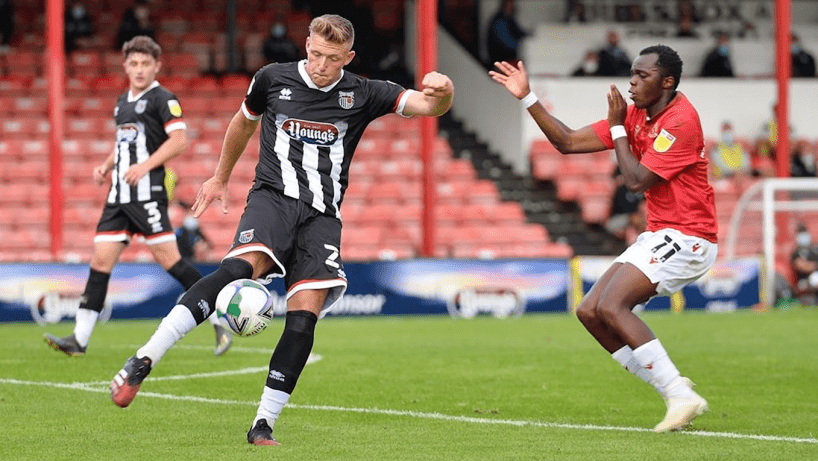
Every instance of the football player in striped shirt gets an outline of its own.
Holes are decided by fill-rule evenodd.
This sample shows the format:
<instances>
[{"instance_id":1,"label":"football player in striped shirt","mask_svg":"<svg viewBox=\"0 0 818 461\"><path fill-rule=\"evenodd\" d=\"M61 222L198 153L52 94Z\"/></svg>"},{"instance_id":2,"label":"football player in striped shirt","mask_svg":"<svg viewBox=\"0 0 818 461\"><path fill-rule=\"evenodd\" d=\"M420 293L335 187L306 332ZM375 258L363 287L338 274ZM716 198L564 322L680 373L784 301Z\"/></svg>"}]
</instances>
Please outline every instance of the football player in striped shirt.
<instances>
[{"instance_id":1,"label":"football player in striped shirt","mask_svg":"<svg viewBox=\"0 0 818 461\"><path fill-rule=\"evenodd\" d=\"M197 269L188 261L181 258L175 235L168 216L168 196L164 181L165 173L164 164L182 153L187 145L186 126L178 99L155 79L161 67L161 47L150 37L138 36L123 44L124 68L129 80L128 92L119 97L114 113L117 126L115 149L105 162L93 169L93 178L99 184L105 183L108 173L112 172L111 184L104 209L96 230L90 272L76 317L73 335L61 338L46 333L45 340L52 348L72 356L84 356L92 332L104 305L111 273L121 254L134 235L141 235L156 261L187 290L202 277ZM222 355L230 346L233 337L218 321L215 314L209 317L216 333L215 355Z\"/></svg>"},{"instance_id":2,"label":"football player in striped shirt","mask_svg":"<svg viewBox=\"0 0 818 461\"><path fill-rule=\"evenodd\" d=\"M143 379L173 345L212 313L217 295L224 286L237 279L283 277L287 293L287 311L284 330L273 353L257 413L246 436L249 443L260 445L279 445L272 435L274 424L293 391L312 348L316 323L342 297L348 283L343 268L341 243L341 206L353 153L368 123L391 112L404 116L442 116L451 106L454 89L449 77L433 71L422 77L422 91L408 90L391 82L364 78L342 69L353 60L354 29L349 21L337 15L323 15L312 20L306 42L307 59L298 62L269 64L255 74L239 111L234 116L228 128L215 174L201 186L193 210L199 216L215 199L220 201L225 212L227 183L232 170L257 127L261 124L260 153L255 179L232 246L218 269L194 285L164 319L150 340L129 359L111 383L112 401L123 408L133 400Z\"/></svg>"},{"instance_id":3,"label":"football player in striped shirt","mask_svg":"<svg viewBox=\"0 0 818 461\"><path fill-rule=\"evenodd\" d=\"M708 160L705 154L702 129L698 114L686 96L677 90L682 71L682 61L676 52L667 46L658 45L644 48L632 64L629 92L633 104L629 106L615 85L609 86L607 118L576 130L569 128L549 113L530 89L527 73L523 64L495 63L497 70L489 72L491 77L519 99L552 144L563 154L593 152L613 149L628 189L634 193L644 192L647 211L647 229L614 262L595 284L578 306L577 317L593 337L625 368L653 386L666 401L666 416L654 429L657 433L681 429L708 409L708 403L692 389L692 381L682 376L653 332L632 310L655 295L671 295L704 275L713 265L717 256L717 228L713 190L708 181Z\"/></svg>"}]
</instances>

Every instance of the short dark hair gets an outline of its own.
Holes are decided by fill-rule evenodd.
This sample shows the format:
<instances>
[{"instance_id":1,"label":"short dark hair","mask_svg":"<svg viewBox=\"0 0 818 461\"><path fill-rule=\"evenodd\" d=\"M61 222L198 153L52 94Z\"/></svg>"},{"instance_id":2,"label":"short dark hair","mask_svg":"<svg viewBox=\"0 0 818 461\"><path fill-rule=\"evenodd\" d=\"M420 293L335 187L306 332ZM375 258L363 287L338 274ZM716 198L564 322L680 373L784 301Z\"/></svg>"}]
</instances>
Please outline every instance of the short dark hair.
<instances>
[{"instance_id":1,"label":"short dark hair","mask_svg":"<svg viewBox=\"0 0 818 461\"><path fill-rule=\"evenodd\" d=\"M148 54L158 61L161 56L162 52L161 46L158 44L149 36L141 35L142 36L137 36L124 43L122 49L123 56L126 60L131 53L138 52Z\"/></svg>"},{"instance_id":2,"label":"short dark hair","mask_svg":"<svg viewBox=\"0 0 818 461\"><path fill-rule=\"evenodd\" d=\"M677 88L681 78L682 70L682 61L676 51L669 47L664 45L654 45L644 49L639 53L640 55L657 54L658 57L656 65L661 69L661 75L664 77L673 77L675 82L673 89Z\"/></svg>"}]
</instances>

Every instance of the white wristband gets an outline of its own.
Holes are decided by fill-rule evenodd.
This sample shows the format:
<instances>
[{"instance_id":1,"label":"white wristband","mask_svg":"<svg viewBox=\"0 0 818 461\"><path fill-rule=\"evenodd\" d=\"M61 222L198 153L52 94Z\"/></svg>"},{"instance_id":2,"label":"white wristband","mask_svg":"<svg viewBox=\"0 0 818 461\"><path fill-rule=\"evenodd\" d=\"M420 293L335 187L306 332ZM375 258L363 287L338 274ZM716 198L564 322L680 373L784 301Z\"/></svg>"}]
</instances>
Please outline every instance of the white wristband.
<instances>
[{"instance_id":1,"label":"white wristband","mask_svg":"<svg viewBox=\"0 0 818 461\"><path fill-rule=\"evenodd\" d=\"M537 96L532 91L527 95L521 99L523 106L527 109L536 103L538 100Z\"/></svg>"},{"instance_id":2,"label":"white wristband","mask_svg":"<svg viewBox=\"0 0 818 461\"><path fill-rule=\"evenodd\" d=\"M610 126L610 131L612 138L613 142L614 141L619 138L623 137L627 137L627 134L625 129L624 126L620 125L616 125L611 127Z\"/></svg>"}]
</instances>

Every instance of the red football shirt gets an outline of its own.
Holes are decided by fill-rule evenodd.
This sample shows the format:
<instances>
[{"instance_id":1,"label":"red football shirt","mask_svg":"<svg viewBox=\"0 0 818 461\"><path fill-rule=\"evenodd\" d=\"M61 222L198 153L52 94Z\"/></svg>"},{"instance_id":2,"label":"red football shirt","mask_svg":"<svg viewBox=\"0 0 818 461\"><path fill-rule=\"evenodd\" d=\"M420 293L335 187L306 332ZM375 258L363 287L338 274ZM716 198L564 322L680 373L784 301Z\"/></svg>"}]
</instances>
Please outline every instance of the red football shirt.
<instances>
[{"instance_id":1,"label":"red football shirt","mask_svg":"<svg viewBox=\"0 0 818 461\"><path fill-rule=\"evenodd\" d=\"M651 119L647 118L647 112L632 105L628 107L624 126L626 130L631 150L643 165L662 179L645 191L647 214L647 231L654 231L665 228L673 228L685 234L701 237L713 243L717 243L717 226L713 190L708 181L708 161L704 152L704 142L700 119L694 107L682 93L678 92L672 101L658 114ZM609 149L614 149L607 118L592 125L597 135Z\"/></svg>"}]
</instances>

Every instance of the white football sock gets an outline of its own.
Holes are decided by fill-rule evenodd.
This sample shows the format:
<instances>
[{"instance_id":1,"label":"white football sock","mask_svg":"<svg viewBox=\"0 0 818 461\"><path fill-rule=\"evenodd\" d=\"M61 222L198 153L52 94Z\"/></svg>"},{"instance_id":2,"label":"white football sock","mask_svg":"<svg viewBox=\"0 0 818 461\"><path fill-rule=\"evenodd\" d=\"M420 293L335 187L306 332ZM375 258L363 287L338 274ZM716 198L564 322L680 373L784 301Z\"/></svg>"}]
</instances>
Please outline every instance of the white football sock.
<instances>
[{"instance_id":1,"label":"white football sock","mask_svg":"<svg viewBox=\"0 0 818 461\"><path fill-rule=\"evenodd\" d=\"M219 318L215 309L214 309L212 314L208 317L208 320L212 325L217 326L224 326L219 319Z\"/></svg>"},{"instance_id":2,"label":"white football sock","mask_svg":"<svg viewBox=\"0 0 818 461\"><path fill-rule=\"evenodd\" d=\"M145 357L150 358L152 362L151 367L156 365L167 351L187 333L193 330L197 325L196 321L187 307L183 305L176 305L161 322L158 328L146 344L136 352L136 357L140 358Z\"/></svg>"},{"instance_id":3,"label":"white football sock","mask_svg":"<svg viewBox=\"0 0 818 461\"><path fill-rule=\"evenodd\" d=\"M626 345L621 348L612 354L612 358L615 360L629 372L635 375L647 383L653 385L650 371L641 366L636 360L634 356L633 351L629 346Z\"/></svg>"},{"instance_id":4,"label":"white football sock","mask_svg":"<svg viewBox=\"0 0 818 461\"><path fill-rule=\"evenodd\" d=\"M81 347L87 347L92 333L100 313L90 309L80 308L77 312L75 319L74 336Z\"/></svg>"},{"instance_id":5,"label":"white football sock","mask_svg":"<svg viewBox=\"0 0 818 461\"><path fill-rule=\"evenodd\" d=\"M265 386L261 397L261 401L255 418L253 421L253 428L260 419L266 419L269 426L272 428L281 412L284 407L290 398L290 394L278 390L274 390L266 386Z\"/></svg>"},{"instance_id":6,"label":"white football sock","mask_svg":"<svg viewBox=\"0 0 818 461\"><path fill-rule=\"evenodd\" d=\"M633 350L633 355L639 365L646 369L652 375L651 382L664 398L679 397L686 397L693 394L693 390L682 381L680 373L669 357L667 353L657 338Z\"/></svg>"}]
</instances>

